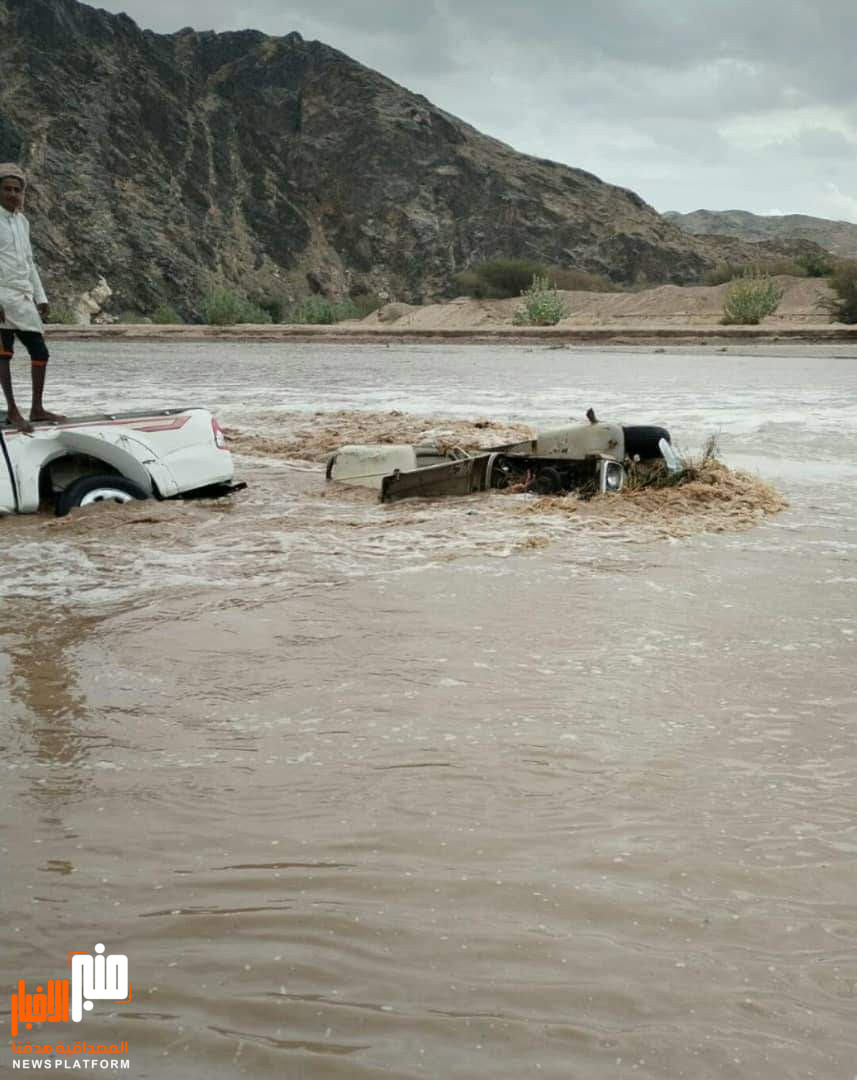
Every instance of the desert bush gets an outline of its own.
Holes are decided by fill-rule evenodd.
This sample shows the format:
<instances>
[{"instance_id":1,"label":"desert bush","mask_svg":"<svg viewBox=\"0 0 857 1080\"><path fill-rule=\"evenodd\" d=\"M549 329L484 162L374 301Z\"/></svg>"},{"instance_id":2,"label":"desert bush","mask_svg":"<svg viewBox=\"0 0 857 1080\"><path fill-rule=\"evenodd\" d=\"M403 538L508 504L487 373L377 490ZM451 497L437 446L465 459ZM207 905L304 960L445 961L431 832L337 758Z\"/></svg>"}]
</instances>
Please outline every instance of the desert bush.
<instances>
[{"instance_id":1,"label":"desert bush","mask_svg":"<svg viewBox=\"0 0 857 1080\"><path fill-rule=\"evenodd\" d=\"M271 315L256 303L248 300L244 301L240 312L240 316L236 321L240 323L257 324L270 324L272 321Z\"/></svg>"},{"instance_id":2,"label":"desert bush","mask_svg":"<svg viewBox=\"0 0 857 1080\"><path fill-rule=\"evenodd\" d=\"M748 268L747 264L741 264L726 262L720 262L710 269L704 272L702 280L705 285L715 286L729 282L743 275L747 272Z\"/></svg>"},{"instance_id":3,"label":"desert bush","mask_svg":"<svg viewBox=\"0 0 857 1080\"><path fill-rule=\"evenodd\" d=\"M499 257L474 264L471 268L456 275L454 279L456 285L462 293L480 299L505 299L519 296L528 289L534 277L546 278L550 285L562 290L609 292L618 291L622 288L601 275L571 268L547 266L530 259L506 257Z\"/></svg>"},{"instance_id":4,"label":"desert bush","mask_svg":"<svg viewBox=\"0 0 857 1080\"><path fill-rule=\"evenodd\" d=\"M544 274L544 266L530 259L507 257L498 257L474 264L469 270L459 274L454 279L459 288L470 296L482 299L499 299L520 296L528 287L535 276Z\"/></svg>"},{"instance_id":5,"label":"desert bush","mask_svg":"<svg viewBox=\"0 0 857 1080\"><path fill-rule=\"evenodd\" d=\"M522 303L514 314L513 321L516 325L528 325L543 326L554 325L568 314L567 305L556 289L546 277L535 273L529 287L522 292Z\"/></svg>"},{"instance_id":6,"label":"desert bush","mask_svg":"<svg viewBox=\"0 0 857 1080\"><path fill-rule=\"evenodd\" d=\"M233 292L224 288L216 288L209 291L204 297L201 304L201 311L206 323L214 325L227 325L239 322L244 301Z\"/></svg>"},{"instance_id":7,"label":"desert bush","mask_svg":"<svg viewBox=\"0 0 857 1080\"><path fill-rule=\"evenodd\" d=\"M787 256L780 259L766 259L755 266L756 273L767 274L771 279L784 274L792 278L806 278L807 275L799 259L794 259Z\"/></svg>"},{"instance_id":8,"label":"desert bush","mask_svg":"<svg viewBox=\"0 0 857 1080\"><path fill-rule=\"evenodd\" d=\"M285 317L285 321L289 324L303 324L322 325L331 324L336 321L333 316L333 304L327 298L317 295L312 295L291 308Z\"/></svg>"},{"instance_id":9,"label":"desert bush","mask_svg":"<svg viewBox=\"0 0 857 1080\"><path fill-rule=\"evenodd\" d=\"M819 302L819 306L829 312L832 322L839 322L849 324L857 324L857 260L839 260L829 279L829 284L835 296L822 298Z\"/></svg>"},{"instance_id":10,"label":"desert bush","mask_svg":"<svg viewBox=\"0 0 857 1080\"><path fill-rule=\"evenodd\" d=\"M152 319L153 323L163 325L181 324L185 321L180 314L175 308L168 304L161 304L155 310L152 315Z\"/></svg>"},{"instance_id":11,"label":"desert bush","mask_svg":"<svg viewBox=\"0 0 857 1080\"><path fill-rule=\"evenodd\" d=\"M360 317L360 312L355 302L349 299L344 301L336 302L320 295L312 295L294 307L287 316L287 322L294 324L304 324L327 325L336 323L341 321Z\"/></svg>"},{"instance_id":12,"label":"desert bush","mask_svg":"<svg viewBox=\"0 0 857 1080\"><path fill-rule=\"evenodd\" d=\"M752 270L756 275L779 276L807 277L807 273L797 258L787 257L762 260L753 265Z\"/></svg>"},{"instance_id":13,"label":"desert bush","mask_svg":"<svg viewBox=\"0 0 857 1080\"><path fill-rule=\"evenodd\" d=\"M581 270L556 267L548 267L543 272L551 284L560 290L575 291L610 292L622 291L622 287L602 275Z\"/></svg>"},{"instance_id":14,"label":"desert bush","mask_svg":"<svg viewBox=\"0 0 857 1080\"><path fill-rule=\"evenodd\" d=\"M201 303L201 310L206 323L213 325L232 325L238 323L248 323L267 324L272 322L270 314L258 305L240 296L232 290L221 287L212 289L205 295Z\"/></svg>"},{"instance_id":15,"label":"desert bush","mask_svg":"<svg viewBox=\"0 0 857 1080\"><path fill-rule=\"evenodd\" d=\"M272 323L279 323L283 322L286 311L286 304L284 298L276 295L269 295L255 297L250 301L267 314Z\"/></svg>"},{"instance_id":16,"label":"desert bush","mask_svg":"<svg viewBox=\"0 0 857 1080\"><path fill-rule=\"evenodd\" d=\"M457 289L460 294L476 298L484 298L484 290L485 286L478 274L472 270L467 270L454 275L453 281Z\"/></svg>"},{"instance_id":17,"label":"desert bush","mask_svg":"<svg viewBox=\"0 0 857 1080\"><path fill-rule=\"evenodd\" d=\"M355 310L356 314L348 317L364 318L373 312L381 308L387 302L375 293L361 293L356 295L352 296L351 301Z\"/></svg>"},{"instance_id":18,"label":"desert bush","mask_svg":"<svg viewBox=\"0 0 857 1080\"><path fill-rule=\"evenodd\" d=\"M766 316L773 314L777 309L782 298L783 290L781 286L765 274L749 273L732 282L725 296L721 324L733 324L756 325Z\"/></svg>"},{"instance_id":19,"label":"desert bush","mask_svg":"<svg viewBox=\"0 0 857 1080\"><path fill-rule=\"evenodd\" d=\"M795 261L802 269L807 277L826 277L834 271L834 261L832 256L826 252L808 253L797 256Z\"/></svg>"},{"instance_id":20,"label":"desert bush","mask_svg":"<svg viewBox=\"0 0 857 1080\"><path fill-rule=\"evenodd\" d=\"M703 283L707 285L718 285L752 276L807 276L807 271L801 264L799 259L786 257L779 259L765 259L752 262L739 263L721 262L703 274Z\"/></svg>"}]
</instances>

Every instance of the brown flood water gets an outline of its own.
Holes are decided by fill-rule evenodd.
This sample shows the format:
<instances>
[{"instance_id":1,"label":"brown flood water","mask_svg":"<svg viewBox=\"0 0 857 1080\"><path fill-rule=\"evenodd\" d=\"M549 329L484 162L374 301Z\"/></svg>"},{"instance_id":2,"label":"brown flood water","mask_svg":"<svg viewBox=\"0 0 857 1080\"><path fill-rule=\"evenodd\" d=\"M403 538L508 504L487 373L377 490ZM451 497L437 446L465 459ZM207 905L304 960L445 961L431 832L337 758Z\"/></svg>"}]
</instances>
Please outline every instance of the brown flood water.
<instances>
[{"instance_id":1,"label":"brown flood water","mask_svg":"<svg viewBox=\"0 0 857 1080\"><path fill-rule=\"evenodd\" d=\"M153 1078L264 1077L846 1078L857 1076L857 689L854 676L857 627L857 368L852 357L788 355L698 357L576 350L183 346L61 346L52 384L63 407L207 403L245 440L236 468L250 488L230 501L105 507L60 521L44 516L0 520L0 726L2 737L3 1023L17 983L64 977L67 952L100 943L129 957L132 1002L98 1002L81 1025L37 1026L27 1038L129 1042L130 1070L99 1073ZM726 460L755 470L786 493L790 507L749 530L670 536L619 516L542 513L517 495L380 507L369 494L326 492L317 458L253 453L252 438L277 439L316 410L390 410L527 425L578 416L592 403L605 418L665 422L688 449L718 429Z\"/></svg>"}]
</instances>

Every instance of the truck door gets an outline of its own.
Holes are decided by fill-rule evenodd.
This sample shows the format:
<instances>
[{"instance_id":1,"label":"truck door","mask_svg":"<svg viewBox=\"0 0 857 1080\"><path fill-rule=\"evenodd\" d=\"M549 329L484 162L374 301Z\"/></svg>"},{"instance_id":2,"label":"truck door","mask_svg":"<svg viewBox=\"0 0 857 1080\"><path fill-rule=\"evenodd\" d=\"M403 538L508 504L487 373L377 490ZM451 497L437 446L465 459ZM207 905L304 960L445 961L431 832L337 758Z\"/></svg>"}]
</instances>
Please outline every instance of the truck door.
<instances>
[{"instance_id":1,"label":"truck door","mask_svg":"<svg viewBox=\"0 0 857 1080\"><path fill-rule=\"evenodd\" d=\"M0 515L13 513L18 509L9 453L5 438L5 433L0 429Z\"/></svg>"}]
</instances>

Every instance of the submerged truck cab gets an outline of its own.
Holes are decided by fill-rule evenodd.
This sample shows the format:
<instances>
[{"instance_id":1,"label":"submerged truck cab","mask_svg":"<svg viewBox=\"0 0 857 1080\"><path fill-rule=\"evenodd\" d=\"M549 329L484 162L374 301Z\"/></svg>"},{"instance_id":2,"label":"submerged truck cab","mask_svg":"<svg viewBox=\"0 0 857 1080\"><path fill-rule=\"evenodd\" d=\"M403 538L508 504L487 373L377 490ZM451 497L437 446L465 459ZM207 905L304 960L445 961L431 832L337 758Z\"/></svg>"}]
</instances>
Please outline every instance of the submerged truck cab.
<instances>
[{"instance_id":1,"label":"submerged truck cab","mask_svg":"<svg viewBox=\"0 0 857 1080\"><path fill-rule=\"evenodd\" d=\"M462 495L518 484L539 495L575 490L586 494L620 492L625 480L624 462L656 459L671 454L669 431L659 426L629 426L598 421L590 409L587 424L572 424L541 431L531 439L469 452L457 447L447 451L436 445L350 445L339 448L327 461L327 480L378 489L381 501L392 501L409 497Z\"/></svg>"}]
</instances>

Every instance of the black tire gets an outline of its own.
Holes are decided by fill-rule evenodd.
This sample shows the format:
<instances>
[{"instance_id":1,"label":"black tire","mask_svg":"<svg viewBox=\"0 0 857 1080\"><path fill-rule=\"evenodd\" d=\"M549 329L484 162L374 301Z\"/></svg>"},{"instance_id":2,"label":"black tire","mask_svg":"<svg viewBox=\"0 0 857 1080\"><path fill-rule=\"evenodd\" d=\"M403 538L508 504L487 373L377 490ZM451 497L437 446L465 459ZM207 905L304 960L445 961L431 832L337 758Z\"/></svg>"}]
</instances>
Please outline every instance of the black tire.
<instances>
[{"instance_id":1,"label":"black tire","mask_svg":"<svg viewBox=\"0 0 857 1080\"><path fill-rule=\"evenodd\" d=\"M494 460L490 462L487 480L487 487L495 489L504 489L510 484L510 469L503 458L495 456Z\"/></svg>"},{"instance_id":2,"label":"black tire","mask_svg":"<svg viewBox=\"0 0 857 1080\"><path fill-rule=\"evenodd\" d=\"M106 501L124 502L134 500L144 500L148 498L146 491L137 484L120 475L83 476L72 483L57 496L55 503L55 515L59 517L67 515L71 509L91 503ZM103 496L98 495L103 491Z\"/></svg>"},{"instance_id":3,"label":"black tire","mask_svg":"<svg viewBox=\"0 0 857 1080\"><path fill-rule=\"evenodd\" d=\"M562 490L564 485L563 478L560 472L555 468L549 466L541 469L529 487L529 491L542 495L555 494Z\"/></svg>"},{"instance_id":4,"label":"black tire","mask_svg":"<svg viewBox=\"0 0 857 1080\"><path fill-rule=\"evenodd\" d=\"M630 458L638 457L642 460L658 459L661 455L658 443L663 438L671 444L670 432L662 426L634 426L624 427L625 451L626 456Z\"/></svg>"}]
</instances>

